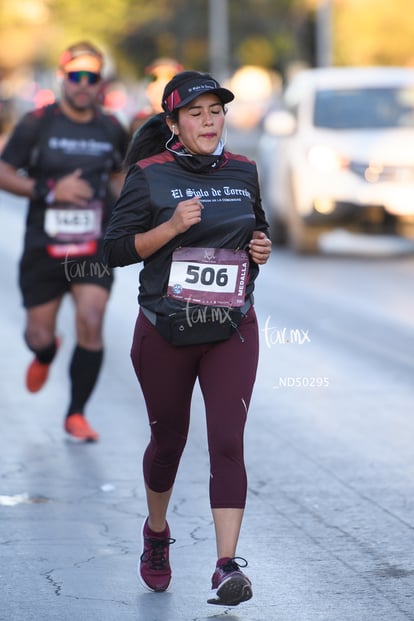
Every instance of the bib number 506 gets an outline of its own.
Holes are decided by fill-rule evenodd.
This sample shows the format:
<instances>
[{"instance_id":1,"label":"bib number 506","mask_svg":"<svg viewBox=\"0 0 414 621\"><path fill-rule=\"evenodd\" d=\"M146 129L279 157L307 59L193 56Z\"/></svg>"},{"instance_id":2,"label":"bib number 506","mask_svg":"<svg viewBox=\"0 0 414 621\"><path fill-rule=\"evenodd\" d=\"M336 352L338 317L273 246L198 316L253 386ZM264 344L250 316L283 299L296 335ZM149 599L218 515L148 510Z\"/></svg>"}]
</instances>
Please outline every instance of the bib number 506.
<instances>
[{"instance_id":1,"label":"bib number 506","mask_svg":"<svg viewBox=\"0 0 414 621\"><path fill-rule=\"evenodd\" d=\"M225 287L228 282L227 268L220 268L216 270L212 267L201 267L197 265L189 265L187 268L187 276L184 281L193 285L199 282L204 285L211 285L214 283L220 287Z\"/></svg>"}]
</instances>

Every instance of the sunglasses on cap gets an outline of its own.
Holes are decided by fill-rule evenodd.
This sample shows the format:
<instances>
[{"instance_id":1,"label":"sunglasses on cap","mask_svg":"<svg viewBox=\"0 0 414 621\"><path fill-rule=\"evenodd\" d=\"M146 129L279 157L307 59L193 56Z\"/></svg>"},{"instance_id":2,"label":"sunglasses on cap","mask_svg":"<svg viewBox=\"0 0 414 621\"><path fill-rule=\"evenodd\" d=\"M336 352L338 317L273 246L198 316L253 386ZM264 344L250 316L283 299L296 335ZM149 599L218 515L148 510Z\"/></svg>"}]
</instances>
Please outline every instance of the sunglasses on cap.
<instances>
[{"instance_id":1,"label":"sunglasses on cap","mask_svg":"<svg viewBox=\"0 0 414 621\"><path fill-rule=\"evenodd\" d=\"M83 70L84 71L75 71L67 72L66 75L69 81L73 83L77 84L81 83L82 79L86 78L88 84L91 85L97 84L101 78L101 74L92 72Z\"/></svg>"}]
</instances>

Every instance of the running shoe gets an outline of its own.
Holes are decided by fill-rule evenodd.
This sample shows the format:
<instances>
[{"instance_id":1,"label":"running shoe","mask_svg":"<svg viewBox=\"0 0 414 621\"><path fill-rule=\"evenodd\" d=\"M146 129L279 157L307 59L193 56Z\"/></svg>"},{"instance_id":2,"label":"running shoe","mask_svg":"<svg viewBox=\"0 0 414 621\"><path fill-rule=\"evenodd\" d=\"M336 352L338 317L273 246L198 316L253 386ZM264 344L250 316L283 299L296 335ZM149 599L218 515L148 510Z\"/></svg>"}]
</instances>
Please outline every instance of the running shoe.
<instances>
[{"instance_id":1,"label":"running shoe","mask_svg":"<svg viewBox=\"0 0 414 621\"><path fill-rule=\"evenodd\" d=\"M66 432L77 439L90 442L95 442L99 440L99 435L89 424L83 415L79 413L70 414L65 420L64 428Z\"/></svg>"},{"instance_id":2,"label":"running shoe","mask_svg":"<svg viewBox=\"0 0 414 621\"><path fill-rule=\"evenodd\" d=\"M240 560L244 562L243 567L247 567L247 561L240 557L231 558L225 557L218 560L216 568L212 578L212 589L216 590L216 597L207 601L206 603L222 605L235 606L250 599L253 595L251 582L247 576L240 570L240 566L235 560Z\"/></svg>"},{"instance_id":3,"label":"running shoe","mask_svg":"<svg viewBox=\"0 0 414 621\"><path fill-rule=\"evenodd\" d=\"M167 591L170 586L172 577L171 568L169 562L169 546L176 541L170 537L170 530L168 524L163 532L155 534L149 531L148 522L148 517L144 523L142 529L142 538L143 552L141 556L138 571L138 575L144 587L152 591L159 592Z\"/></svg>"},{"instance_id":4,"label":"running shoe","mask_svg":"<svg viewBox=\"0 0 414 621\"><path fill-rule=\"evenodd\" d=\"M35 357L29 366L27 370L26 377L26 385L28 392L35 393L41 390L47 380L51 363L42 363ZM56 347L59 348L60 344L60 339L57 338L55 339Z\"/></svg>"}]
</instances>

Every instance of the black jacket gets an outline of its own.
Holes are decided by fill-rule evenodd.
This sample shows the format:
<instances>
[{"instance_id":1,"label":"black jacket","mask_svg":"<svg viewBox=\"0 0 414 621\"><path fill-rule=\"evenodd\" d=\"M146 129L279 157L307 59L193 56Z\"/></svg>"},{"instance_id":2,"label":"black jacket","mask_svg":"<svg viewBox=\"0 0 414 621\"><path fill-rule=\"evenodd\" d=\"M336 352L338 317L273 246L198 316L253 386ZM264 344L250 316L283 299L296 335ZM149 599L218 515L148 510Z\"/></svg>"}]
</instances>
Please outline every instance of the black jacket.
<instances>
[{"instance_id":1,"label":"black jacket","mask_svg":"<svg viewBox=\"0 0 414 621\"><path fill-rule=\"evenodd\" d=\"M181 303L166 297L166 292L173 251L180 246L193 247L247 249L254 230L267 232L268 226L261 204L256 165L245 157L225 152L221 157L186 157L166 151L160 154L138 162L130 168L120 197L113 211L105 236L104 251L110 267L122 266L140 262L141 258L136 251L134 243L134 234L147 231L170 219L178 203L197 195L203 204L202 221L176 237L144 261L140 276L139 303L155 313L169 314L183 307ZM253 293L254 281L258 273L258 266L250 260L249 279L246 295Z\"/></svg>"}]
</instances>

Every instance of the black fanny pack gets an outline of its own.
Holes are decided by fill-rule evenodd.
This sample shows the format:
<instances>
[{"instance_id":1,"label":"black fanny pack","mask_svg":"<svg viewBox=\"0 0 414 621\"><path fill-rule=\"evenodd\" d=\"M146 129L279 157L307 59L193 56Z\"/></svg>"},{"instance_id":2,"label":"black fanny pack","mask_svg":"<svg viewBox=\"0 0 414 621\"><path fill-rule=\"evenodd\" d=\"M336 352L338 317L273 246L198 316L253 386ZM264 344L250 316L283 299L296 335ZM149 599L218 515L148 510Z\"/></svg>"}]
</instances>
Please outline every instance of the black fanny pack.
<instances>
[{"instance_id":1,"label":"black fanny pack","mask_svg":"<svg viewBox=\"0 0 414 621\"><path fill-rule=\"evenodd\" d=\"M177 346L184 346L224 341L230 338L234 333L252 305L252 301L248 300L243 307L237 308L202 306L190 306L186 308L168 316L157 315L147 309L141 307L142 312L156 328L159 333L171 344Z\"/></svg>"}]
</instances>

